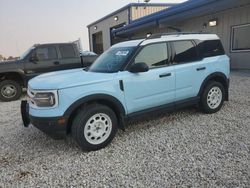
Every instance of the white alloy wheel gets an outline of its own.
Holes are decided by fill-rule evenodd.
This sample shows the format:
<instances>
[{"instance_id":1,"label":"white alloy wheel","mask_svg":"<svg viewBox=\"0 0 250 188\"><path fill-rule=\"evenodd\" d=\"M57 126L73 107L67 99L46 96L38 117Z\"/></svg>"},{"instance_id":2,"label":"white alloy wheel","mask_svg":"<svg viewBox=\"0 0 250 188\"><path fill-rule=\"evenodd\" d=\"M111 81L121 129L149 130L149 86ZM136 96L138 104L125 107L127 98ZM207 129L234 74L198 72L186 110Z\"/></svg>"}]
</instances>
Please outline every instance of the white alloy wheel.
<instances>
[{"instance_id":1,"label":"white alloy wheel","mask_svg":"<svg viewBox=\"0 0 250 188\"><path fill-rule=\"evenodd\" d=\"M96 145L100 144L106 141L109 137L111 133L112 129L112 123L111 118L107 115L103 113L98 113L89 118L84 129L84 136L87 141L91 144Z\"/></svg>"},{"instance_id":2,"label":"white alloy wheel","mask_svg":"<svg viewBox=\"0 0 250 188\"><path fill-rule=\"evenodd\" d=\"M207 105L210 107L208 108L214 109L218 108L222 101L222 92L220 88L216 86L214 87L212 87L209 91L207 97Z\"/></svg>"}]
</instances>

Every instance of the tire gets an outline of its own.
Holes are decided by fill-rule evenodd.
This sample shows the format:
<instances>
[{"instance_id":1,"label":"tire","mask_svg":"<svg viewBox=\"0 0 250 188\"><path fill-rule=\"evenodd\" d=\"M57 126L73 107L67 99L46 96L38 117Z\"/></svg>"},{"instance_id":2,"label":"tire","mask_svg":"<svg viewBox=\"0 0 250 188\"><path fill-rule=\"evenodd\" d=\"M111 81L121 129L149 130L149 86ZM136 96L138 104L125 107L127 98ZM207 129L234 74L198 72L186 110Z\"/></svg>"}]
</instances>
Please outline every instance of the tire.
<instances>
[{"instance_id":1,"label":"tire","mask_svg":"<svg viewBox=\"0 0 250 188\"><path fill-rule=\"evenodd\" d=\"M200 106L203 112L209 114L215 113L219 111L221 108L224 102L225 98L225 90L224 86L220 83L215 81L212 81L207 84L201 96Z\"/></svg>"},{"instance_id":2,"label":"tire","mask_svg":"<svg viewBox=\"0 0 250 188\"><path fill-rule=\"evenodd\" d=\"M22 93L22 88L20 84L16 81L12 80L5 80L0 82L0 100L6 102L17 100L21 97Z\"/></svg>"},{"instance_id":3,"label":"tire","mask_svg":"<svg viewBox=\"0 0 250 188\"><path fill-rule=\"evenodd\" d=\"M73 121L71 131L72 131L72 135L74 139L81 148L85 151L93 151L98 150L105 147L112 141L116 134L118 129L118 123L116 115L109 107L103 105L97 104L92 104L80 109L77 114Z\"/></svg>"}]
</instances>

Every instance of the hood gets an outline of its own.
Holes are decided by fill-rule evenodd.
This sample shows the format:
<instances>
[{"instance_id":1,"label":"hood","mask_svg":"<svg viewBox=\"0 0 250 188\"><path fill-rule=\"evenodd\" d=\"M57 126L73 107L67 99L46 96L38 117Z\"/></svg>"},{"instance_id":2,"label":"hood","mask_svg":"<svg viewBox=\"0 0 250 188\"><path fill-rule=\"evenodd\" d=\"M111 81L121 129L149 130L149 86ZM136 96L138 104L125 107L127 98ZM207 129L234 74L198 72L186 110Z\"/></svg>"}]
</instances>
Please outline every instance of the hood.
<instances>
[{"instance_id":1,"label":"hood","mask_svg":"<svg viewBox=\"0 0 250 188\"><path fill-rule=\"evenodd\" d=\"M96 83L104 82L112 80L113 78L112 74L108 73L104 73L86 72L81 68L79 69L74 69L70 70L53 72L49 73L43 74L34 78L29 81L29 87L35 90L51 90L67 88L93 84Z\"/></svg>"},{"instance_id":2,"label":"hood","mask_svg":"<svg viewBox=\"0 0 250 188\"><path fill-rule=\"evenodd\" d=\"M21 60L15 60L11 61L4 61L0 62L0 71L6 71L10 69L15 69L20 68L20 66Z\"/></svg>"}]
</instances>

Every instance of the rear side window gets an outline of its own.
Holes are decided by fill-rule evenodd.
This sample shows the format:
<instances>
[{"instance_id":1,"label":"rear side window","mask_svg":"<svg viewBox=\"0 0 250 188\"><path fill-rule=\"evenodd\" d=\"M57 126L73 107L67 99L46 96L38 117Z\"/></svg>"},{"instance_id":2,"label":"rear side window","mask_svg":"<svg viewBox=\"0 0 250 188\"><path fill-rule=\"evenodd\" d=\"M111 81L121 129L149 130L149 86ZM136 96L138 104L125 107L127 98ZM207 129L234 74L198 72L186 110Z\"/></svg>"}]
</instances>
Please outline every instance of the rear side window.
<instances>
[{"instance_id":1,"label":"rear side window","mask_svg":"<svg viewBox=\"0 0 250 188\"><path fill-rule=\"evenodd\" d=\"M56 48L54 47L49 46L51 47L38 47L36 50L36 54L39 60L41 61L45 60L56 59L58 58L56 50Z\"/></svg>"},{"instance_id":2,"label":"rear side window","mask_svg":"<svg viewBox=\"0 0 250 188\"><path fill-rule=\"evenodd\" d=\"M199 52L203 58L217 56L226 54L225 53L223 47L220 41L221 40L210 40L206 41L202 41L198 43L198 46Z\"/></svg>"},{"instance_id":3,"label":"rear side window","mask_svg":"<svg viewBox=\"0 0 250 188\"><path fill-rule=\"evenodd\" d=\"M142 62L147 64L149 68L154 68L164 66L168 63L168 57L167 44L165 43L159 43L155 44L151 44L146 46L139 52L134 61L134 63L142 63Z\"/></svg>"},{"instance_id":4,"label":"rear side window","mask_svg":"<svg viewBox=\"0 0 250 188\"><path fill-rule=\"evenodd\" d=\"M76 57L74 49L72 45L68 44L63 44L65 45L59 45L59 49L61 53L62 58L72 58Z\"/></svg>"},{"instance_id":5,"label":"rear side window","mask_svg":"<svg viewBox=\"0 0 250 188\"><path fill-rule=\"evenodd\" d=\"M178 64L187 63L199 60L196 48L192 41L174 41L176 42L172 42L173 47L175 51L174 58L173 60L174 64Z\"/></svg>"}]
</instances>

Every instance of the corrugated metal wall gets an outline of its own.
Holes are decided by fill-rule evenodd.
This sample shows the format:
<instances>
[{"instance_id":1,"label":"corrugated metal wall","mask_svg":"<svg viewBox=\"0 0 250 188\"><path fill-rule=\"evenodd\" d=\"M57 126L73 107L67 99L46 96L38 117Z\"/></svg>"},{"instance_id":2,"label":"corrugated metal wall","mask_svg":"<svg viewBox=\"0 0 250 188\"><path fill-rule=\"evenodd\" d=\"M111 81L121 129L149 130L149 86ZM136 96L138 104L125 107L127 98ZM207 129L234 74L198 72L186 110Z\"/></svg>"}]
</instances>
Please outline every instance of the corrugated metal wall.
<instances>
[{"instance_id":1,"label":"corrugated metal wall","mask_svg":"<svg viewBox=\"0 0 250 188\"><path fill-rule=\"evenodd\" d=\"M201 31L218 34L219 38L220 37L224 47L227 54L231 59L231 69L250 69L250 51L246 52L231 52L231 37L232 27L238 25L250 24L250 5L247 6L240 7L227 10L214 14L202 16L178 23L169 24L169 26L173 26L179 28L183 31L192 32L197 32ZM173 30L169 29L165 26L166 27L160 26L163 28L153 28L136 33L134 37L145 37L148 32L156 33L160 33L173 32ZM209 27L208 24L209 20L213 19L218 17L218 26L214 27ZM248 37L246 35L246 40L250 40L250 32ZM206 23L208 27L203 28L204 23Z\"/></svg>"},{"instance_id":2,"label":"corrugated metal wall","mask_svg":"<svg viewBox=\"0 0 250 188\"><path fill-rule=\"evenodd\" d=\"M95 24L89 27L90 50L93 51L93 34L97 33L102 32L103 38L103 47L104 51L108 49L111 45L110 29L121 24L128 24L130 20L129 19L129 15L131 20L134 20L141 17L157 12L166 8L168 7L166 6L151 6L147 5L147 7L143 6L133 6L128 9L126 9ZM116 21L114 20L114 16L118 16L119 19Z\"/></svg>"},{"instance_id":3,"label":"corrugated metal wall","mask_svg":"<svg viewBox=\"0 0 250 188\"><path fill-rule=\"evenodd\" d=\"M147 6L148 7L141 6L135 7L137 6L133 6L132 8L131 6L131 19L132 21L142 17L145 16L149 15L153 13L158 12L167 8L169 7L163 6L151 6L153 7Z\"/></svg>"},{"instance_id":4,"label":"corrugated metal wall","mask_svg":"<svg viewBox=\"0 0 250 188\"><path fill-rule=\"evenodd\" d=\"M111 45L110 28L111 28L117 25L125 23L126 24L128 24L129 19L128 18L128 9L126 9L116 14L115 16L118 16L118 21L115 21L113 16L110 17L94 25L89 28L90 46L90 50L93 51L93 37L92 35L99 32L102 32L103 38L103 47L104 51L108 49ZM95 27L96 25L97 29L95 31Z\"/></svg>"}]
</instances>

